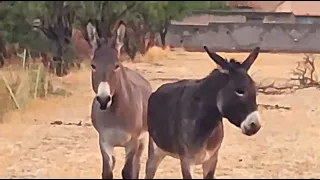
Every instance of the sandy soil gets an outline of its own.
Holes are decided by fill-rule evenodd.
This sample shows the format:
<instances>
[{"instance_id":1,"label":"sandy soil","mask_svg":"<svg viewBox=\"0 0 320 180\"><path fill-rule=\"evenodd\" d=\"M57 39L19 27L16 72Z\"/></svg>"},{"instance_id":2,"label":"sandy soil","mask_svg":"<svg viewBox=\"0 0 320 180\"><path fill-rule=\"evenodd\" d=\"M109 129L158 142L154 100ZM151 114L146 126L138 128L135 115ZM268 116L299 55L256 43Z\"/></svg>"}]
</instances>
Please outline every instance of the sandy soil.
<instances>
[{"instance_id":1,"label":"sandy soil","mask_svg":"<svg viewBox=\"0 0 320 180\"><path fill-rule=\"evenodd\" d=\"M22 112L11 112L6 115L4 124L0 124L0 178L100 178L101 170L101 160L98 148L97 134L90 124L90 105L93 95L91 90L89 69L80 72L75 72L62 79L56 79L55 81L75 92L73 96L66 98L52 98L45 100L39 100L29 105ZM240 130L231 125L228 121L224 119L225 129L225 138L220 152L219 161L216 173L216 178L320 178L320 147L318 143L320 139L320 107L320 92L314 88L308 88L291 94L281 95L258 95L258 102L264 104L290 106L292 110L269 110L260 108L263 120L263 127L257 135L251 137L247 137L241 134ZM155 89L163 83L183 78L201 78L210 72L215 66L205 53L168 52L162 60L152 63L140 63L134 64L128 63L124 65L138 70L150 81ZM256 81L260 81L264 79L288 79L290 71L296 66L296 62L302 59L302 55L274 54L261 54L250 71ZM179 161L168 156L160 166L156 174L156 178L181 178ZM115 171L115 177L120 178L121 171L124 161L124 149L116 148L117 160ZM77 123L82 120L83 126L67 125L50 125L50 123L57 120L67 123ZM246 57L248 53L234 54L219 53L226 57L234 57L240 60ZM201 165L195 169L195 178L201 178L202 174ZM146 155L145 151L142 164L141 178L144 178Z\"/></svg>"}]
</instances>

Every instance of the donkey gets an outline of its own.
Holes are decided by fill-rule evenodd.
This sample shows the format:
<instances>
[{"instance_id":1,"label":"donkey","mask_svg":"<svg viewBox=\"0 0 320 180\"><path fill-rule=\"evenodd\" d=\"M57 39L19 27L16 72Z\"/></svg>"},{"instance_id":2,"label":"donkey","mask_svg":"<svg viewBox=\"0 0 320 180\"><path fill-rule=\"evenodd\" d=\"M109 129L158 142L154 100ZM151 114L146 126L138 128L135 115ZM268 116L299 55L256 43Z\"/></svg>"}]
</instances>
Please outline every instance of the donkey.
<instances>
[{"instance_id":1,"label":"donkey","mask_svg":"<svg viewBox=\"0 0 320 180\"><path fill-rule=\"evenodd\" d=\"M92 87L96 97L93 99L91 112L92 124L98 133L100 150L102 155L102 179L113 179L113 171L115 164L114 147L124 147L126 152L126 157L125 164L122 170L122 177L125 179L135 179L139 177L141 155L146 145L147 131L146 121L147 115L147 107L148 99L152 92L151 84L145 78L135 71L123 66L119 60L120 50L123 45L123 41L126 29L124 24L121 20L116 27L116 31L112 38L105 40L100 38L92 24L88 24L87 29L89 39L94 49L94 53L91 66L92 70Z\"/></svg>"},{"instance_id":2,"label":"donkey","mask_svg":"<svg viewBox=\"0 0 320 180\"><path fill-rule=\"evenodd\" d=\"M247 72L258 56L260 49L259 47L255 48L242 64L233 59L229 62L217 54L209 51L205 45L204 48L214 62L222 68L214 69L206 78L195 80L183 80L162 85L156 91L151 94L148 104L148 121L149 142L148 157L146 167L146 179L154 178L155 173L160 163L167 155L179 159L183 178L188 179L192 179L192 166L201 164L203 169L203 178L208 179L214 179L215 170L217 165L218 158L218 154L224 135L222 117L226 118L235 126L241 128L243 134L250 136L258 132L261 127L259 114L257 110L256 97L256 89L255 84Z\"/></svg>"}]
</instances>

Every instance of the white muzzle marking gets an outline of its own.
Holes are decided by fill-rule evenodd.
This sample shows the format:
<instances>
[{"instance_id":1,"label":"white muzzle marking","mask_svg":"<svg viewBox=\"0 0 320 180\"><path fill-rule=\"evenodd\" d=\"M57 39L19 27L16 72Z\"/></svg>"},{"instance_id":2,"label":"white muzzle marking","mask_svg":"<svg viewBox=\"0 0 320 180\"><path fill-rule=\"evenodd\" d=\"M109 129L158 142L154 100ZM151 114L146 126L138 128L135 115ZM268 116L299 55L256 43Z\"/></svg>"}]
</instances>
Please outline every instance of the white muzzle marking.
<instances>
[{"instance_id":1,"label":"white muzzle marking","mask_svg":"<svg viewBox=\"0 0 320 180\"><path fill-rule=\"evenodd\" d=\"M108 82L100 82L99 87L98 85L98 90L96 95L97 97L101 97L104 98L109 96L110 97L110 101L107 104L107 108L109 108L111 106L112 102L112 98L110 86Z\"/></svg>"},{"instance_id":2,"label":"white muzzle marking","mask_svg":"<svg viewBox=\"0 0 320 180\"><path fill-rule=\"evenodd\" d=\"M261 127L260 122L261 120L260 115L258 111L253 111L255 112L250 113L246 118L241 124L240 127L242 131L243 134L247 134L251 135L257 132L260 128Z\"/></svg>"}]
</instances>

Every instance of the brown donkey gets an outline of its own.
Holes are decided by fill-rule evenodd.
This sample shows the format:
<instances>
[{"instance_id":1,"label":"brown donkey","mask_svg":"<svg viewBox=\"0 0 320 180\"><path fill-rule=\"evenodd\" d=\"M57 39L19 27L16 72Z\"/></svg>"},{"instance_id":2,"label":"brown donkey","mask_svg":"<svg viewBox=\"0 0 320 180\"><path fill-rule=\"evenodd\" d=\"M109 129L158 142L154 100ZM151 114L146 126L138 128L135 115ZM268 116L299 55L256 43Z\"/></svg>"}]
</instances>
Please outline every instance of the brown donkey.
<instances>
[{"instance_id":1,"label":"brown donkey","mask_svg":"<svg viewBox=\"0 0 320 180\"><path fill-rule=\"evenodd\" d=\"M138 73L122 65L119 60L120 50L123 45L123 41L126 29L124 24L121 20L116 26L114 36L107 40L99 38L95 28L90 22L87 26L89 40L94 50L93 60L91 65L92 69L92 88L95 93L95 97L92 104L91 116L93 125L97 131L99 136L99 144L103 160L102 173L102 179L113 179L113 171L115 164L114 147L125 147L126 157L124 168L122 170L122 177L125 179L135 179L139 177L140 165L140 158L145 146L145 138L147 138L147 128L146 124L148 99L152 91L150 83Z\"/></svg>"}]
</instances>

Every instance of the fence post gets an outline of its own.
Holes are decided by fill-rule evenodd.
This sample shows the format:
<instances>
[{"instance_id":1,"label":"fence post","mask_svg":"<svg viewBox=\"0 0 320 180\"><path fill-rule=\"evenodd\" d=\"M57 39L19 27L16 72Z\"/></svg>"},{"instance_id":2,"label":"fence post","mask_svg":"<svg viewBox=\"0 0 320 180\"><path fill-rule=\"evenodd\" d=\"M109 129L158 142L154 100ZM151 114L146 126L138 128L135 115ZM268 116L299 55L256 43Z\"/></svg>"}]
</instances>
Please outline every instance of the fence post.
<instances>
[{"instance_id":1,"label":"fence post","mask_svg":"<svg viewBox=\"0 0 320 180\"><path fill-rule=\"evenodd\" d=\"M40 77L41 65L39 65L38 68L37 72L37 76L35 85L34 98L35 100L37 97L38 88Z\"/></svg>"},{"instance_id":2,"label":"fence post","mask_svg":"<svg viewBox=\"0 0 320 180\"><path fill-rule=\"evenodd\" d=\"M23 69L25 69L26 57L26 51L27 53L26 49L24 49L23 58Z\"/></svg>"},{"instance_id":3,"label":"fence post","mask_svg":"<svg viewBox=\"0 0 320 180\"><path fill-rule=\"evenodd\" d=\"M10 86L3 74L1 73L2 78L11 96L15 104L17 109L20 110L21 109L19 104Z\"/></svg>"}]
</instances>

